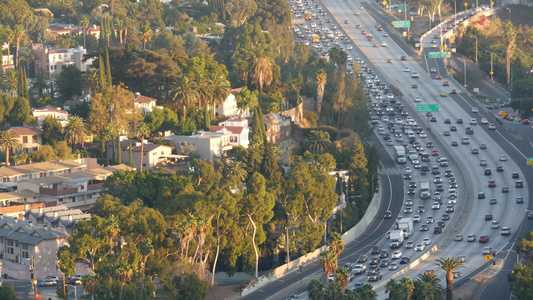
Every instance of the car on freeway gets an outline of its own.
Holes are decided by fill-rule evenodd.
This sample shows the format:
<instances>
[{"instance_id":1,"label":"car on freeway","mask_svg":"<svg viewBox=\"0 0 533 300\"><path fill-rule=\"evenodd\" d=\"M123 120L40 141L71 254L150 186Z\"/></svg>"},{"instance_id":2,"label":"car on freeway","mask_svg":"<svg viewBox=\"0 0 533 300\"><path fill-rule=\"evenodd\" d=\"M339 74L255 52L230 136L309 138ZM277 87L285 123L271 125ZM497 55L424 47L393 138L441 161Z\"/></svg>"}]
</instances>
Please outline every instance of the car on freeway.
<instances>
[{"instance_id":1,"label":"car on freeway","mask_svg":"<svg viewBox=\"0 0 533 300\"><path fill-rule=\"evenodd\" d=\"M468 234L467 241L468 242L475 242L476 240L476 235L472 234L470 234L469 236Z\"/></svg>"},{"instance_id":2,"label":"car on freeway","mask_svg":"<svg viewBox=\"0 0 533 300\"><path fill-rule=\"evenodd\" d=\"M426 223L428 224L432 224L434 223L434 219L433 216L427 216L426 219Z\"/></svg>"},{"instance_id":3,"label":"car on freeway","mask_svg":"<svg viewBox=\"0 0 533 300\"><path fill-rule=\"evenodd\" d=\"M380 262L380 267L383 268L388 267L390 263L390 260L389 259L385 259Z\"/></svg>"},{"instance_id":4,"label":"car on freeway","mask_svg":"<svg viewBox=\"0 0 533 300\"><path fill-rule=\"evenodd\" d=\"M517 180L515 183L515 187L518 188L523 188L523 181L521 180Z\"/></svg>"},{"instance_id":5,"label":"car on freeway","mask_svg":"<svg viewBox=\"0 0 533 300\"><path fill-rule=\"evenodd\" d=\"M431 244L431 238L429 237L425 237L422 242L423 245L427 245L426 246Z\"/></svg>"},{"instance_id":6,"label":"car on freeway","mask_svg":"<svg viewBox=\"0 0 533 300\"><path fill-rule=\"evenodd\" d=\"M405 246L406 249L412 249L415 245L413 241L410 241L406 243Z\"/></svg>"},{"instance_id":7,"label":"car on freeway","mask_svg":"<svg viewBox=\"0 0 533 300\"><path fill-rule=\"evenodd\" d=\"M425 224L424 224L420 226L420 231L427 231L429 230L429 226Z\"/></svg>"},{"instance_id":8,"label":"car on freeway","mask_svg":"<svg viewBox=\"0 0 533 300\"><path fill-rule=\"evenodd\" d=\"M413 216L413 221L414 223L418 223L421 222L421 217L420 215L417 215Z\"/></svg>"},{"instance_id":9,"label":"car on freeway","mask_svg":"<svg viewBox=\"0 0 533 300\"><path fill-rule=\"evenodd\" d=\"M502 186L502 188L501 192L504 193L508 193L509 192L509 188L506 186Z\"/></svg>"},{"instance_id":10,"label":"car on freeway","mask_svg":"<svg viewBox=\"0 0 533 300\"><path fill-rule=\"evenodd\" d=\"M511 229L508 227L502 227L500 232L502 236L503 235L510 235L511 233Z\"/></svg>"},{"instance_id":11,"label":"car on freeway","mask_svg":"<svg viewBox=\"0 0 533 300\"><path fill-rule=\"evenodd\" d=\"M391 256L392 259L400 259L403 253L401 252L403 251L397 250L393 252Z\"/></svg>"},{"instance_id":12,"label":"car on freeway","mask_svg":"<svg viewBox=\"0 0 533 300\"><path fill-rule=\"evenodd\" d=\"M519 178L519 173L517 172L513 172L512 174L512 178L515 179Z\"/></svg>"},{"instance_id":13,"label":"car on freeway","mask_svg":"<svg viewBox=\"0 0 533 300\"><path fill-rule=\"evenodd\" d=\"M355 11L354 14L354 15L359 16L360 12L359 14L359 11Z\"/></svg>"},{"instance_id":14,"label":"car on freeway","mask_svg":"<svg viewBox=\"0 0 533 300\"><path fill-rule=\"evenodd\" d=\"M450 215L448 214L443 214L441 218L443 221L446 221L450 219ZM450 207L452 208L452 212L453 210L453 206L447 206ZM448 208L446 210L448 213ZM442 227L444 227L443 225Z\"/></svg>"},{"instance_id":15,"label":"car on freeway","mask_svg":"<svg viewBox=\"0 0 533 300\"><path fill-rule=\"evenodd\" d=\"M517 196L515 202L518 204L524 203L524 200L522 196Z\"/></svg>"},{"instance_id":16,"label":"car on freeway","mask_svg":"<svg viewBox=\"0 0 533 300\"><path fill-rule=\"evenodd\" d=\"M457 94L457 90L453 89L454 90L451 90L450 94Z\"/></svg>"},{"instance_id":17,"label":"car on freeway","mask_svg":"<svg viewBox=\"0 0 533 300\"><path fill-rule=\"evenodd\" d=\"M449 86L449 81L444 81L443 84L443 86Z\"/></svg>"},{"instance_id":18,"label":"car on freeway","mask_svg":"<svg viewBox=\"0 0 533 300\"><path fill-rule=\"evenodd\" d=\"M478 199L485 199L486 197L485 193L483 192L479 192L478 195Z\"/></svg>"},{"instance_id":19,"label":"car on freeway","mask_svg":"<svg viewBox=\"0 0 533 300\"><path fill-rule=\"evenodd\" d=\"M391 59L388 59L387 62L388 63L392 63L395 62Z\"/></svg>"},{"instance_id":20,"label":"car on freeway","mask_svg":"<svg viewBox=\"0 0 533 300\"><path fill-rule=\"evenodd\" d=\"M496 198L490 198L489 203L489 204L493 205L497 204L497 202Z\"/></svg>"},{"instance_id":21,"label":"car on freeway","mask_svg":"<svg viewBox=\"0 0 533 300\"><path fill-rule=\"evenodd\" d=\"M440 96L443 97L447 97L447 92L443 91L440 91Z\"/></svg>"},{"instance_id":22,"label":"car on freeway","mask_svg":"<svg viewBox=\"0 0 533 300\"><path fill-rule=\"evenodd\" d=\"M430 275L435 274L435 271L431 269L432 270L427 270L423 273L426 275Z\"/></svg>"},{"instance_id":23,"label":"car on freeway","mask_svg":"<svg viewBox=\"0 0 533 300\"><path fill-rule=\"evenodd\" d=\"M438 150L433 150L432 152L432 156L439 156L440 154Z\"/></svg>"},{"instance_id":24,"label":"car on freeway","mask_svg":"<svg viewBox=\"0 0 533 300\"><path fill-rule=\"evenodd\" d=\"M482 253L483 255L492 254L493 254L493 251L491 247L484 247Z\"/></svg>"},{"instance_id":25,"label":"car on freeway","mask_svg":"<svg viewBox=\"0 0 533 300\"><path fill-rule=\"evenodd\" d=\"M42 280L41 280L38 285L42 287L49 286L56 286L58 283L58 281L54 279L50 278L46 279L46 278Z\"/></svg>"},{"instance_id":26,"label":"car on freeway","mask_svg":"<svg viewBox=\"0 0 533 300\"><path fill-rule=\"evenodd\" d=\"M451 144L451 146L455 146L453 147L458 146L458 142L456 141L452 141Z\"/></svg>"},{"instance_id":27,"label":"car on freeway","mask_svg":"<svg viewBox=\"0 0 533 300\"><path fill-rule=\"evenodd\" d=\"M388 219L392 218L392 212L390 211L386 211L384 215L384 218L387 219Z\"/></svg>"},{"instance_id":28,"label":"car on freeway","mask_svg":"<svg viewBox=\"0 0 533 300\"><path fill-rule=\"evenodd\" d=\"M440 80L442 80L442 76L438 75L437 76L436 74L435 79Z\"/></svg>"},{"instance_id":29,"label":"car on freeway","mask_svg":"<svg viewBox=\"0 0 533 300\"><path fill-rule=\"evenodd\" d=\"M472 109L472 113L478 113L479 111L477 107L472 107L471 111Z\"/></svg>"},{"instance_id":30,"label":"car on freeway","mask_svg":"<svg viewBox=\"0 0 533 300\"><path fill-rule=\"evenodd\" d=\"M407 60L406 56L401 56L401 60L400 58L401 61L406 61Z\"/></svg>"},{"instance_id":31,"label":"car on freeway","mask_svg":"<svg viewBox=\"0 0 533 300\"><path fill-rule=\"evenodd\" d=\"M500 155L499 157L499 161L507 161L507 156L505 155Z\"/></svg>"},{"instance_id":32,"label":"car on freeway","mask_svg":"<svg viewBox=\"0 0 533 300\"><path fill-rule=\"evenodd\" d=\"M443 135L446 136L450 136L450 131L444 131Z\"/></svg>"},{"instance_id":33,"label":"car on freeway","mask_svg":"<svg viewBox=\"0 0 533 300\"><path fill-rule=\"evenodd\" d=\"M463 239L463 235L456 235L454 241L462 241Z\"/></svg>"},{"instance_id":34,"label":"car on freeway","mask_svg":"<svg viewBox=\"0 0 533 300\"><path fill-rule=\"evenodd\" d=\"M397 270L399 267L399 263L395 261L396 262L391 262L389 266L389 270Z\"/></svg>"},{"instance_id":35,"label":"car on freeway","mask_svg":"<svg viewBox=\"0 0 533 300\"><path fill-rule=\"evenodd\" d=\"M487 243L489 241L489 237L487 236L480 236L479 241L479 243Z\"/></svg>"},{"instance_id":36,"label":"car on freeway","mask_svg":"<svg viewBox=\"0 0 533 300\"><path fill-rule=\"evenodd\" d=\"M404 209L404 213L407 214L411 214L413 211L411 207L408 207Z\"/></svg>"},{"instance_id":37,"label":"car on freeway","mask_svg":"<svg viewBox=\"0 0 533 300\"><path fill-rule=\"evenodd\" d=\"M485 176L489 176L492 175L491 169L487 169L489 168L485 169L484 174Z\"/></svg>"},{"instance_id":38,"label":"car on freeway","mask_svg":"<svg viewBox=\"0 0 533 300\"><path fill-rule=\"evenodd\" d=\"M486 166L487 165L487 161L485 159L481 159L480 162L480 166Z\"/></svg>"},{"instance_id":39,"label":"car on freeway","mask_svg":"<svg viewBox=\"0 0 533 300\"><path fill-rule=\"evenodd\" d=\"M387 47L387 43L386 42L382 42L381 45L381 47Z\"/></svg>"},{"instance_id":40,"label":"car on freeway","mask_svg":"<svg viewBox=\"0 0 533 300\"><path fill-rule=\"evenodd\" d=\"M380 272L370 272L367 274L367 278L369 282L377 281L382 279L382 273Z\"/></svg>"},{"instance_id":41,"label":"car on freeway","mask_svg":"<svg viewBox=\"0 0 533 300\"><path fill-rule=\"evenodd\" d=\"M382 250L379 255L380 260L381 259L390 257L389 256L389 253L391 253L387 250Z\"/></svg>"},{"instance_id":42,"label":"car on freeway","mask_svg":"<svg viewBox=\"0 0 533 300\"><path fill-rule=\"evenodd\" d=\"M479 149L487 149L487 145L485 143L481 143L479 147L481 148Z\"/></svg>"},{"instance_id":43,"label":"car on freeway","mask_svg":"<svg viewBox=\"0 0 533 300\"><path fill-rule=\"evenodd\" d=\"M491 228L494 229L499 229L500 227L500 223L497 221L493 220L491 224Z\"/></svg>"},{"instance_id":44,"label":"car on freeway","mask_svg":"<svg viewBox=\"0 0 533 300\"><path fill-rule=\"evenodd\" d=\"M488 185L488 187L496 187L496 183L494 179L490 179L492 180L489 180Z\"/></svg>"},{"instance_id":45,"label":"car on freeway","mask_svg":"<svg viewBox=\"0 0 533 300\"><path fill-rule=\"evenodd\" d=\"M493 215L492 214L488 214L486 215L485 216L485 221L491 221L493 219Z\"/></svg>"},{"instance_id":46,"label":"car on freeway","mask_svg":"<svg viewBox=\"0 0 533 300\"><path fill-rule=\"evenodd\" d=\"M481 124L489 124L488 120L486 118L482 118L481 120Z\"/></svg>"},{"instance_id":47,"label":"car on freeway","mask_svg":"<svg viewBox=\"0 0 533 300\"><path fill-rule=\"evenodd\" d=\"M410 258L408 257L402 257L400 260L400 264L408 264L410 262Z\"/></svg>"},{"instance_id":48,"label":"car on freeway","mask_svg":"<svg viewBox=\"0 0 533 300\"><path fill-rule=\"evenodd\" d=\"M453 270L452 275L454 279L461 277L462 275L460 271L454 271Z\"/></svg>"},{"instance_id":49,"label":"car on freeway","mask_svg":"<svg viewBox=\"0 0 533 300\"><path fill-rule=\"evenodd\" d=\"M502 166L497 166L496 171L499 172L503 172L504 171L504 167Z\"/></svg>"}]
</instances>

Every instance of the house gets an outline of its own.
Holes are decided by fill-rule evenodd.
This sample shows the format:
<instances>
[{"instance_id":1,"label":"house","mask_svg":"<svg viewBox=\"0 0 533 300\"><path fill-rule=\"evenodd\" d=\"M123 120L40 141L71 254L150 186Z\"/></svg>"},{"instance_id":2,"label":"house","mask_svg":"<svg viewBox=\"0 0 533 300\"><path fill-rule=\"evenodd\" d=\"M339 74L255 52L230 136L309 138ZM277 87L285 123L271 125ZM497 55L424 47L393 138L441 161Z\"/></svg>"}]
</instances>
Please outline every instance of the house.
<instances>
[{"instance_id":1,"label":"house","mask_svg":"<svg viewBox=\"0 0 533 300\"><path fill-rule=\"evenodd\" d=\"M25 124L21 127L13 127L7 131L15 132L15 138L20 141L21 147L17 149L11 149L14 153L18 153L21 150L25 152L30 153L34 151L37 151L42 144L42 138L41 136L44 131L40 128L31 126L29 127Z\"/></svg>"},{"instance_id":2,"label":"house","mask_svg":"<svg viewBox=\"0 0 533 300\"><path fill-rule=\"evenodd\" d=\"M247 119L231 119L224 122L219 123L219 126L211 126L210 131L200 131L190 136L182 136L172 135L165 138L167 140L171 141L174 146L179 149L184 145L191 145L196 149L195 153L201 160L227 156L229 151L230 151L236 146L240 145L247 148L249 144L249 128Z\"/></svg>"},{"instance_id":3,"label":"house","mask_svg":"<svg viewBox=\"0 0 533 300\"><path fill-rule=\"evenodd\" d=\"M147 141L143 140L144 145L143 147L143 169L153 169L161 163L166 161L168 157L172 154L172 147L165 145L147 143ZM141 142L136 140L132 140L131 143L132 156L133 166L129 166L138 169L141 163ZM129 162L130 148L130 140L124 140L120 142L121 158L123 162ZM106 145L107 150L106 152L109 159L113 160L113 142L107 142ZM115 156L119 156L116 153Z\"/></svg>"},{"instance_id":4,"label":"house","mask_svg":"<svg viewBox=\"0 0 533 300\"><path fill-rule=\"evenodd\" d=\"M63 125L65 125L67 121L69 116L68 112L52 105L48 105L41 108L35 109L33 109L32 114L37 120L39 126L43 126L42 125L43 122L46 117L51 116L59 121Z\"/></svg>"},{"instance_id":5,"label":"house","mask_svg":"<svg viewBox=\"0 0 533 300\"><path fill-rule=\"evenodd\" d=\"M46 225L49 227L54 228L58 227L67 231L71 235L74 230L74 225L81 220L90 220L91 214L85 213L78 209L70 209L63 205L46 207L30 208L29 205L25 205L25 210L23 216L24 220L30 220L33 224L40 225Z\"/></svg>"},{"instance_id":6,"label":"house","mask_svg":"<svg viewBox=\"0 0 533 300\"><path fill-rule=\"evenodd\" d=\"M9 69L13 69L14 67L14 55L12 54L10 55L2 55L2 62L1 73L3 74Z\"/></svg>"},{"instance_id":7,"label":"house","mask_svg":"<svg viewBox=\"0 0 533 300\"><path fill-rule=\"evenodd\" d=\"M237 104L236 97L242 90L242 88L238 88L236 89L232 89L227 97L222 104L216 109L216 113L219 117L228 118L239 118L243 117L245 118L251 116L249 110L243 110L239 109Z\"/></svg>"},{"instance_id":8,"label":"house","mask_svg":"<svg viewBox=\"0 0 533 300\"><path fill-rule=\"evenodd\" d=\"M87 71L88 67L92 65L93 59L84 60L83 57L87 52L82 46L75 48L53 48L40 44L32 44L31 47L32 53L34 57L35 69L35 73L58 74L61 72L63 66L73 65L78 69L83 72Z\"/></svg>"},{"instance_id":9,"label":"house","mask_svg":"<svg viewBox=\"0 0 533 300\"><path fill-rule=\"evenodd\" d=\"M143 110L143 114L145 115L149 112L152 112L155 107L157 107L157 101L156 99L140 95L140 93L135 93L135 99L134 104L136 109ZM162 107L159 108L163 109Z\"/></svg>"},{"instance_id":10,"label":"house","mask_svg":"<svg viewBox=\"0 0 533 300\"><path fill-rule=\"evenodd\" d=\"M68 244L67 239L70 235L66 230L59 226L53 227L46 224L39 225L30 220L25 220L17 218L0 215L0 262L2 262L2 274L16 279L29 281L31 278L38 279L51 275L60 276L60 270L56 267L58 249L63 246ZM31 272L29 267L32 262L34 267Z\"/></svg>"},{"instance_id":11,"label":"house","mask_svg":"<svg viewBox=\"0 0 533 300\"><path fill-rule=\"evenodd\" d=\"M54 36L61 36L65 35L73 37L78 36L83 36L83 29L81 26L70 24L64 24L54 23L48 25L48 31ZM86 28L86 35L93 35L96 39L100 39L100 26L94 24Z\"/></svg>"},{"instance_id":12,"label":"house","mask_svg":"<svg viewBox=\"0 0 533 300\"><path fill-rule=\"evenodd\" d=\"M277 113L272 112L264 116L266 128L266 134L267 142L271 143L276 145L285 140L289 139L291 134L291 117L277 114Z\"/></svg>"}]
</instances>

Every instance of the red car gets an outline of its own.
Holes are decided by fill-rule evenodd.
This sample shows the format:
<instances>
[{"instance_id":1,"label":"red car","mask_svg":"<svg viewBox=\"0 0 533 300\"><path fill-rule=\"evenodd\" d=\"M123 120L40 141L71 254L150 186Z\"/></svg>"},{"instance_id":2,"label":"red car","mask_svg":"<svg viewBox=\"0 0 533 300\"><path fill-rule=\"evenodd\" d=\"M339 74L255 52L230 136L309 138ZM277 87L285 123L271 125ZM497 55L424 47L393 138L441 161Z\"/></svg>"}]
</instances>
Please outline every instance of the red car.
<instances>
[{"instance_id":1,"label":"red car","mask_svg":"<svg viewBox=\"0 0 533 300\"><path fill-rule=\"evenodd\" d=\"M359 11L355 11L354 14L355 15L359 15Z\"/></svg>"},{"instance_id":2,"label":"red car","mask_svg":"<svg viewBox=\"0 0 533 300\"><path fill-rule=\"evenodd\" d=\"M362 35L366 35L366 31L364 30L360 33L362 33Z\"/></svg>"},{"instance_id":3,"label":"red car","mask_svg":"<svg viewBox=\"0 0 533 300\"><path fill-rule=\"evenodd\" d=\"M442 76L438 75L436 77L437 80L442 80Z\"/></svg>"},{"instance_id":4,"label":"red car","mask_svg":"<svg viewBox=\"0 0 533 300\"><path fill-rule=\"evenodd\" d=\"M427 270L423 273L426 275L435 274L435 271L433 270Z\"/></svg>"},{"instance_id":5,"label":"red car","mask_svg":"<svg viewBox=\"0 0 533 300\"><path fill-rule=\"evenodd\" d=\"M447 29L446 28L442 28L442 32L447 32Z\"/></svg>"},{"instance_id":6,"label":"red car","mask_svg":"<svg viewBox=\"0 0 533 300\"><path fill-rule=\"evenodd\" d=\"M493 219L493 216L491 214L487 214L485 217L485 221L489 221Z\"/></svg>"},{"instance_id":7,"label":"red car","mask_svg":"<svg viewBox=\"0 0 533 300\"><path fill-rule=\"evenodd\" d=\"M406 56L402 56L401 59L401 61L406 61Z\"/></svg>"},{"instance_id":8,"label":"red car","mask_svg":"<svg viewBox=\"0 0 533 300\"><path fill-rule=\"evenodd\" d=\"M450 94L457 94L457 90L453 89L454 90L451 90Z\"/></svg>"},{"instance_id":9,"label":"red car","mask_svg":"<svg viewBox=\"0 0 533 300\"><path fill-rule=\"evenodd\" d=\"M479 243L487 243L489 241L489 237L487 236L481 236L479 239Z\"/></svg>"},{"instance_id":10,"label":"red car","mask_svg":"<svg viewBox=\"0 0 533 300\"><path fill-rule=\"evenodd\" d=\"M443 86L449 86L449 81L444 81L443 84Z\"/></svg>"},{"instance_id":11,"label":"red car","mask_svg":"<svg viewBox=\"0 0 533 300\"><path fill-rule=\"evenodd\" d=\"M439 151L435 150L433 151L432 152L432 156L439 156L440 155Z\"/></svg>"}]
</instances>

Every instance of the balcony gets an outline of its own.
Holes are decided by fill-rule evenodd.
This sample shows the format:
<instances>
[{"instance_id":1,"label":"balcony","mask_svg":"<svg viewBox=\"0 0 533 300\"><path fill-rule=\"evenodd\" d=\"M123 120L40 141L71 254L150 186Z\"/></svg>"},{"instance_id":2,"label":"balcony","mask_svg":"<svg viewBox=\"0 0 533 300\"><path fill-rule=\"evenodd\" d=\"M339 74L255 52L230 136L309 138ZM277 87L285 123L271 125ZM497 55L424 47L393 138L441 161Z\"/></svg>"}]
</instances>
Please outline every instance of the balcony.
<instances>
[{"instance_id":1,"label":"balcony","mask_svg":"<svg viewBox=\"0 0 533 300\"><path fill-rule=\"evenodd\" d=\"M99 190L103 189L104 181L100 181L102 182L91 184L90 183L87 187L87 190L91 191L95 190Z\"/></svg>"},{"instance_id":2,"label":"balcony","mask_svg":"<svg viewBox=\"0 0 533 300\"><path fill-rule=\"evenodd\" d=\"M63 196L65 195L78 193L78 188L70 188L56 189L40 187L39 189L39 193L41 194L53 196Z\"/></svg>"}]
</instances>

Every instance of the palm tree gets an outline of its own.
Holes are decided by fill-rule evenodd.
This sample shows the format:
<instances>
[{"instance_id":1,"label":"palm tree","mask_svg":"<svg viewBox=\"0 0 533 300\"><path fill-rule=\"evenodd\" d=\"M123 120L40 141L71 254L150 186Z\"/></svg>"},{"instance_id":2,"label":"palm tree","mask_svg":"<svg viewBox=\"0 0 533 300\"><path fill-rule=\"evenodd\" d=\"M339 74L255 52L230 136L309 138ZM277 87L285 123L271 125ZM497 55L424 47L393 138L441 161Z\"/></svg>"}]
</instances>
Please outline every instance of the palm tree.
<instances>
[{"instance_id":1,"label":"palm tree","mask_svg":"<svg viewBox=\"0 0 533 300\"><path fill-rule=\"evenodd\" d=\"M274 60L262 47L258 47L252 50L251 57L251 65L252 81L259 86L259 92L260 100L262 100L262 93L264 85L268 85L272 82L273 78L273 72Z\"/></svg>"},{"instance_id":2,"label":"palm tree","mask_svg":"<svg viewBox=\"0 0 533 300\"><path fill-rule=\"evenodd\" d=\"M447 289L446 298L448 300L453 300L453 280L454 280L452 272L458 268L460 266L464 264L464 261L459 259L460 258L452 257L447 257L443 258L437 259L436 263L437 267L438 267L445 271L446 275L446 291Z\"/></svg>"},{"instance_id":3,"label":"palm tree","mask_svg":"<svg viewBox=\"0 0 533 300\"><path fill-rule=\"evenodd\" d=\"M319 118L320 118L321 110L322 103L327 79L327 74L324 69L320 69L316 72L317 86L317 96L316 111Z\"/></svg>"},{"instance_id":4,"label":"palm tree","mask_svg":"<svg viewBox=\"0 0 533 300\"><path fill-rule=\"evenodd\" d=\"M18 58L19 64L20 65L23 61L25 64L25 69L27 70L31 69L29 67L29 62L33 61L34 57L33 53L31 49L24 49L20 52L22 52L22 55Z\"/></svg>"},{"instance_id":5,"label":"palm tree","mask_svg":"<svg viewBox=\"0 0 533 300\"><path fill-rule=\"evenodd\" d=\"M6 166L9 166L10 164L9 160L10 150L20 148L21 144L20 140L16 138L16 134L12 131L1 131L0 134L0 146L4 148L6 152Z\"/></svg>"},{"instance_id":6,"label":"palm tree","mask_svg":"<svg viewBox=\"0 0 533 300\"><path fill-rule=\"evenodd\" d=\"M121 285L119 296L119 300L123 299L122 298L122 294L123 288L126 282L130 281L133 275L133 271L130 267L126 262L120 262L119 267L116 271L116 275L117 275Z\"/></svg>"},{"instance_id":7,"label":"palm tree","mask_svg":"<svg viewBox=\"0 0 533 300\"><path fill-rule=\"evenodd\" d=\"M14 58L15 68L18 69L18 57L20 48L20 44L21 40L25 37L25 30L23 26L21 25L15 25L14 32L13 30L14 38L14 39L16 43L16 51L15 55L16 57Z\"/></svg>"},{"instance_id":8,"label":"palm tree","mask_svg":"<svg viewBox=\"0 0 533 300\"><path fill-rule=\"evenodd\" d=\"M312 130L308 136L308 139L306 143L306 149L315 154L321 154L328 153L332 145L331 141L330 141L328 132L319 130Z\"/></svg>"},{"instance_id":9,"label":"palm tree","mask_svg":"<svg viewBox=\"0 0 533 300\"><path fill-rule=\"evenodd\" d=\"M81 117L77 116L72 116L68 118L67 124L64 129L65 140L71 144L74 151L76 144L84 142L87 136L87 130L86 125Z\"/></svg>"},{"instance_id":10,"label":"palm tree","mask_svg":"<svg viewBox=\"0 0 533 300\"><path fill-rule=\"evenodd\" d=\"M336 257L338 258L342 252L343 252L345 247L344 242L342 239L342 236L337 232L335 232L329 237L328 242L328 248L334 251Z\"/></svg>"},{"instance_id":11,"label":"palm tree","mask_svg":"<svg viewBox=\"0 0 533 300\"><path fill-rule=\"evenodd\" d=\"M224 173L226 177L233 176L237 177L241 182L245 181L248 175L245 164L243 162L239 161L235 161L228 164L225 167L225 171Z\"/></svg>"},{"instance_id":12,"label":"palm tree","mask_svg":"<svg viewBox=\"0 0 533 300\"><path fill-rule=\"evenodd\" d=\"M43 73L39 73L36 73L33 81L33 88L37 89L37 90L40 100L43 96L43 89L47 86L46 79L46 75Z\"/></svg>"},{"instance_id":13,"label":"palm tree","mask_svg":"<svg viewBox=\"0 0 533 300\"><path fill-rule=\"evenodd\" d=\"M310 300L323 300L324 298L324 287L322 283L319 279L315 278L316 279L311 280L307 287L307 290L309 297Z\"/></svg>"},{"instance_id":14,"label":"palm tree","mask_svg":"<svg viewBox=\"0 0 533 300\"><path fill-rule=\"evenodd\" d=\"M216 73L210 73L209 80L211 84L211 94L213 101L213 108L212 106L213 114L213 118L215 117L216 109L217 105L222 105L225 100L230 93L231 87L230 83L223 75Z\"/></svg>"},{"instance_id":15,"label":"palm tree","mask_svg":"<svg viewBox=\"0 0 533 300\"><path fill-rule=\"evenodd\" d=\"M385 286L385 293L387 293L389 294L388 299L395 299L394 296L396 293L397 292L399 283L393 278L389 280Z\"/></svg>"},{"instance_id":16,"label":"palm tree","mask_svg":"<svg viewBox=\"0 0 533 300\"><path fill-rule=\"evenodd\" d=\"M126 27L126 24L124 19L122 18L118 18L115 22L115 28L118 32L120 46L121 45L123 44L123 33Z\"/></svg>"},{"instance_id":17,"label":"palm tree","mask_svg":"<svg viewBox=\"0 0 533 300\"><path fill-rule=\"evenodd\" d=\"M444 290L437 275L433 274L419 274L413 283L414 285L413 295L413 299L418 299L437 300L444 299L442 295L444 294Z\"/></svg>"},{"instance_id":18,"label":"palm tree","mask_svg":"<svg viewBox=\"0 0 533 300\"><path fill-rule=\"evenodd\" d=\"M3 27L0 38L2 39L7 46L8 61L10 59L11 59L10 49L11 43L12 43L16 40L16 36L14 31L13 31L9 25L7 25Z\"/></svg>"},{"instance_id":19,"label":"palm tree","mask_svg":"<svg viewBox=\"0 0 533 300\"><path fill-rule=\"evenodd\" d=\"M143 49L145 49L146 43L146 42L150 41L153 35L153 32L148 25L146 25L141 28L142 39L143 41Z\"/></svg>"},{"instance_id":20,"label":"palm tree","mask_svg":"<svg viewBox=\"0 0 533 300\"><path fill-rule=\"evenodd\" d=\"M90 24L90 20L88 16L87 15L83 15L80 21L79 25L82 27L83 31L83 35L84 41L83 46L85 50L86 48L86 40L87 28Z\"/></svg>"},{"instance_id":21,"label":"palm tree","mask_svg":"<svg viewBox=\"0 0 533 300\"><path fill-rule=\"evenodd\" d=\"M355 291L357 298L355 299L368 300L373 300L377 299L377 294L373 289L373 288L370 284L366 284L355 290Z\"/></svg>"},{"instance_id":22,"label":"palm tree","mask_svg":"<svg viewBox=\"0 0 533 300\"><path fill-rule=\"evenodd\" d=\"M148 137L151 131L147 123L143 122L140 122L136 130L138 136L141 140L141 149L140 168L140 172L142 172L143 168L144 145L144 141L143 141L145 137Z\"/></svg>"},{"instance_id":23,"label":"palm tree","mask_svg":"<svg viewBox=\"0 0 533 300\"><path fill-rule=\"evenodd\" d=\"M16 70L12 69L8 69L2 77L2 86L5 91L9 91L11 96L14 96L17 90L18 78L18 73Z\"/></svg>"},{"instance_id":24,"label":"palm tree","mask_svg":"<svg viewBox=\"0 0 533 300\"><path fill-rule=\"evenodd\" d=\"M89 93L92 94L93 92L98 90L99 81L100 77L99 70L95 68L92 68L87 71L84 75L88 89Z\"/></svg>"},{"instance_id":25,"label":"palm tree","mask_svg":"<svg viewBox=\"0 0 533 300\"><path fill-rule=\"evenodd\" d=\"M204 75L200 73L196 73L194 76L195 86L196 84L198 110L201 110L202 106L207 104L207 98L208 100L211 96L211 88L209 80Z\"/></svg>"},{"instance_id":26,"label":"palm tree","mask_svg":"<svg viewBox=\"0 0 533 300\"><path fill-rule=\"evenodd\" d=\"M338 265L337 264L338 261L334 251L332 249L328 249L330 250L325 251L320 254L321 259L320 260L320 264L322 265L323 269L323 274L324 274L326 278L326 282L328 281L328 277L330 273L336 273Z\"/></svg>"},{"instance_id":27,"label":"palm tree","mask_svg":"<svg viewBox=\"0 0 533 300\"><path fill-rule=\"evenodd\" d=\"M335 277L335 281L341 286L342 290L345 290L350 280L349 277L349 272L344 268L340 268L336 273Z\"/></svg>"},{"instance_id":28,"label":"palm tree","mask_svg":"<svg viewBox=\"0 0 533 300\"><path fill-rule=\"evenodd\" d=\"M182 76L175 85L173 92L174 96L173 95L173 100L176 105L176 114L179 106L181 106L183 110L183 118L186 118L187 108L195 104L195 101L198 101L198 92L196 89L196 82L191 80L190 80L188 76Z\"/></svg>"},{"instance_id":29,"label":"palm tree","mask_svg":"<svg viewBox=\"0 0 533 300\"><path fill-rule=\"evenodd\" d=\"M412 296L414 291L414 283L412 282L410 278L405 276L400 281L400 287L402 291L402 293L405 297L405 299L411 299Z\"/></svg>"}]
</instances>

